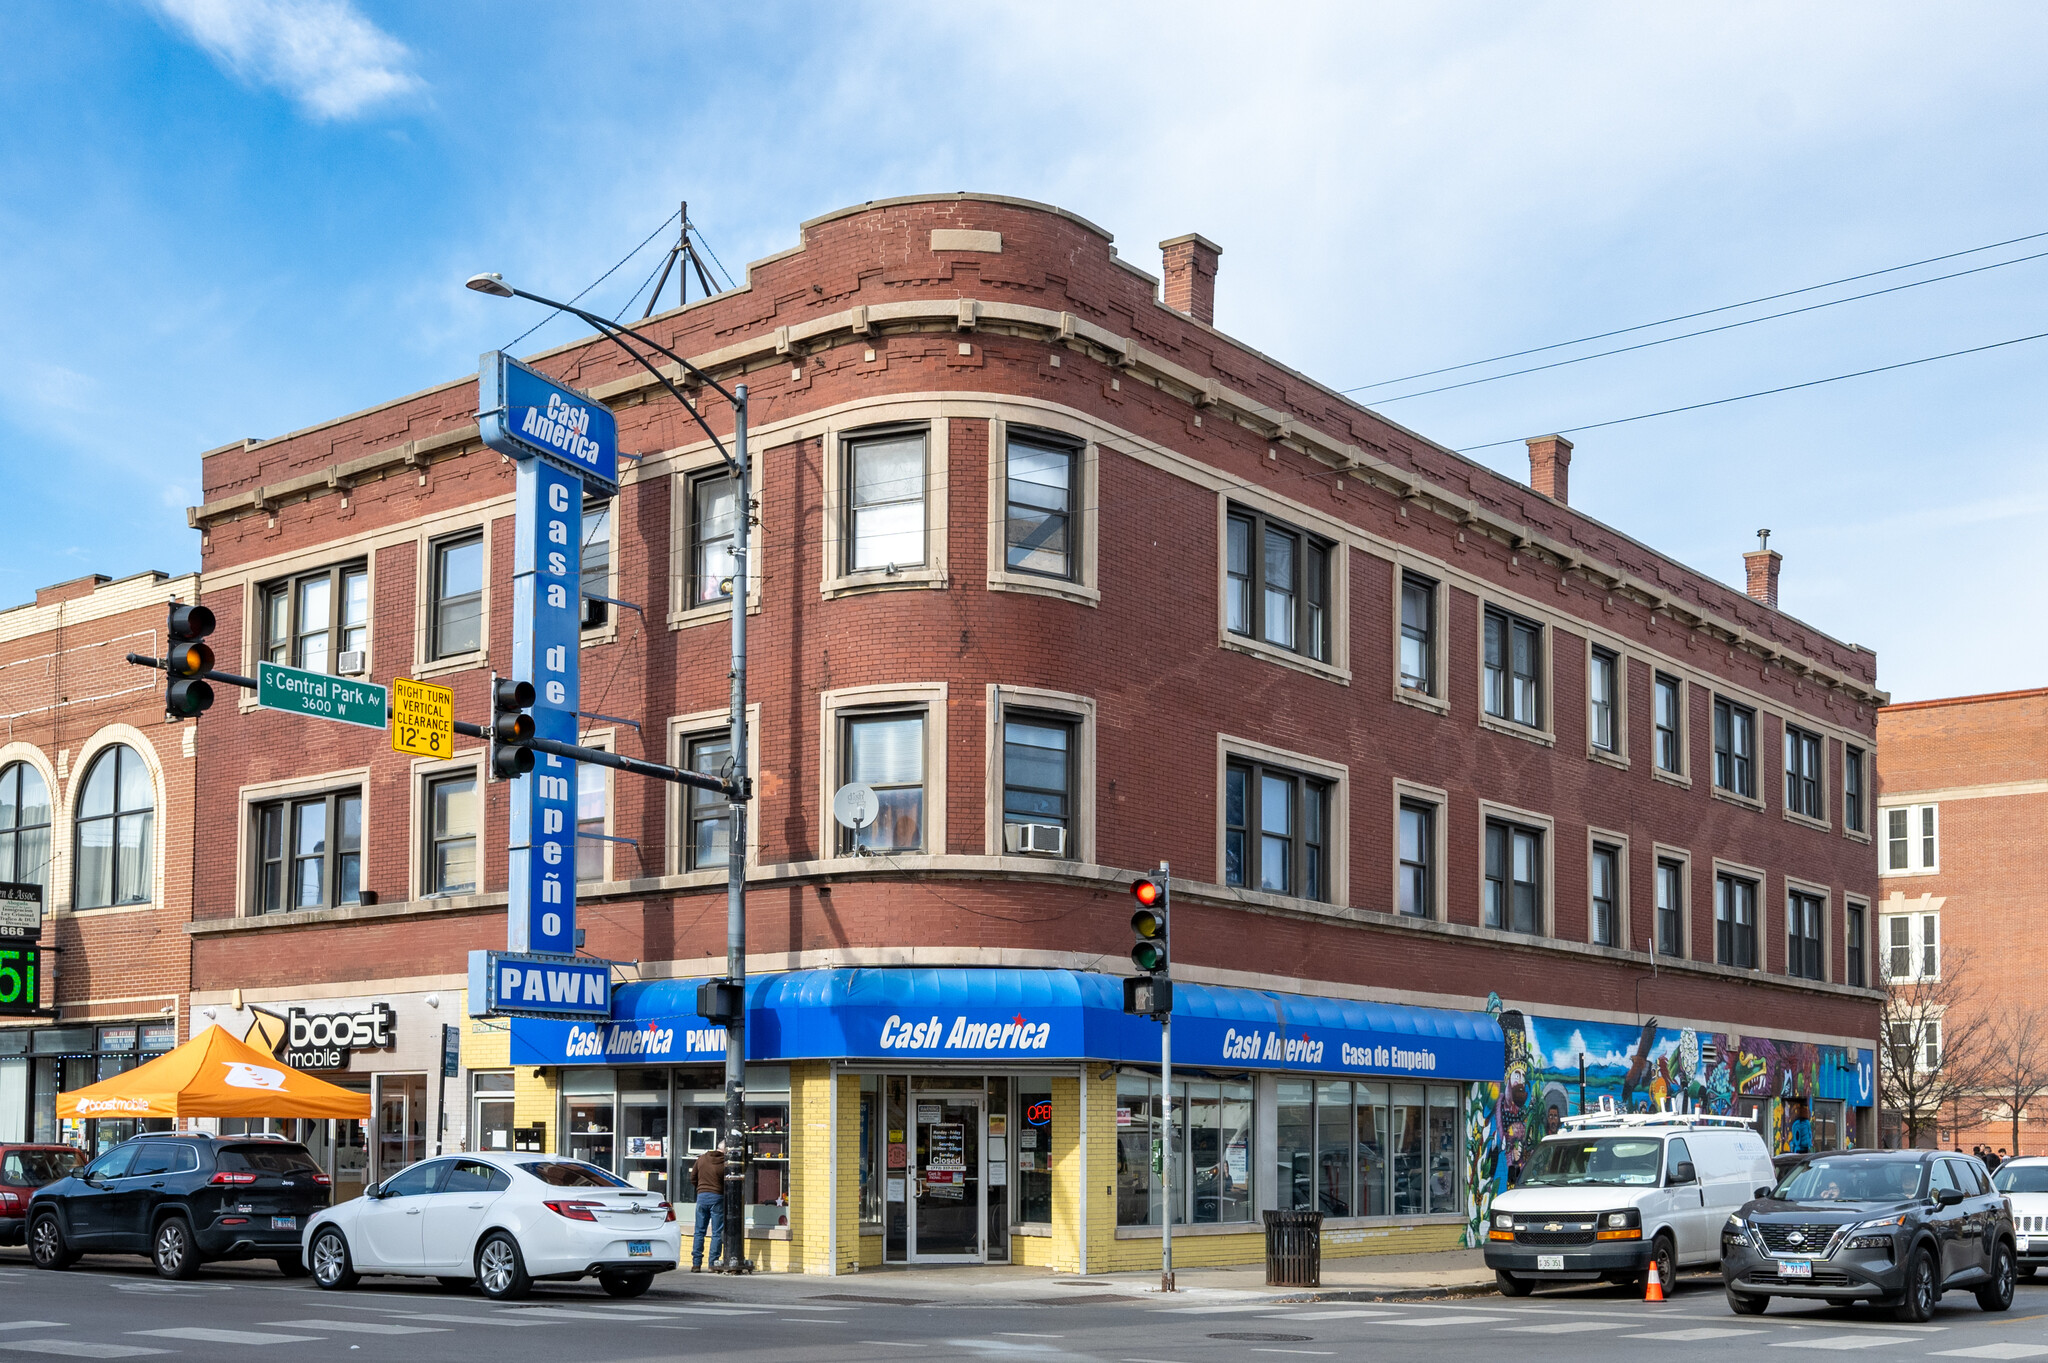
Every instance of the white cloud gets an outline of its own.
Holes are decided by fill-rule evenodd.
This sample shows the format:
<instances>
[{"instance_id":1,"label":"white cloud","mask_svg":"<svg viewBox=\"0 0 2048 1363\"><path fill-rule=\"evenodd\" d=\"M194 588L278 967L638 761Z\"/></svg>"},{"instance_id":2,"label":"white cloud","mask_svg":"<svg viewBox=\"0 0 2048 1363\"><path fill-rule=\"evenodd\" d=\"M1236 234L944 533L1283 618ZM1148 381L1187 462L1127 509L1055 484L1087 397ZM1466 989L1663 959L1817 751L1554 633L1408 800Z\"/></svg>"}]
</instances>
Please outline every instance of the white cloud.
<instances>
[{"instance_id":1,"label":"white cloud","mask_svg":"<svg viewBox=\"0 0 2048 1363\"><path fill-rule=\"evenodd\" d=\"M238 78L275 86L323 120L348 118L422 88L423 82L409 70L410 49L364 17L348 0L150 0L156 8Z\"/></svg>"}]
</instances>

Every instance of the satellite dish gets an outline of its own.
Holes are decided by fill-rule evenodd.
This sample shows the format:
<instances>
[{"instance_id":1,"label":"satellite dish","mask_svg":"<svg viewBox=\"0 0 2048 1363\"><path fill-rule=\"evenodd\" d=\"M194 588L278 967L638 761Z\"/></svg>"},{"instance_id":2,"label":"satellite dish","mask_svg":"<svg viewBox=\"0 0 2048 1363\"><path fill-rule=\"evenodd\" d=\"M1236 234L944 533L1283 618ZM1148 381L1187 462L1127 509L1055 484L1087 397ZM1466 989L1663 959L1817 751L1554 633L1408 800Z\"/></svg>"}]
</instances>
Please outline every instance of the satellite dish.
<instances>
[{"instance_id":1,"label":"satellite dish","mask_svg":"<svg viewBox=\"0 0 2048 1363\"><path fill-rule=\"evenodd\" d=\"M872 788L862 783L848 783L835 792L832 803L833 816L838 823L849 829L862 829L873 823L879 814L879 800Z\"/></svg>"}]
</instances>

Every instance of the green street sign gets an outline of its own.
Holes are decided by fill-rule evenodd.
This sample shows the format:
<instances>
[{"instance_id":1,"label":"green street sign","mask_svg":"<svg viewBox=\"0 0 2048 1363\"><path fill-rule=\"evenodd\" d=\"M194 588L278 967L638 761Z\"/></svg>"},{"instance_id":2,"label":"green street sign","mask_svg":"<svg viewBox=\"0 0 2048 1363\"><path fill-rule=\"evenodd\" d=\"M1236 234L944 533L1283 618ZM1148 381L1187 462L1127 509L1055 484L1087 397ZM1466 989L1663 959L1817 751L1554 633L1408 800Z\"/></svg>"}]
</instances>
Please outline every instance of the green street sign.
<instances>
[{"instance_id":1,"label":"green street sign","mask_svg":"<svg viewBox=\"0 0 2048 1363\"><path fill-rule=\"evenodd\" d=\"M381 685L265 662L258 664L258 706L380 730L387 728L387 690Z\"/></svg>"}]
</instances>

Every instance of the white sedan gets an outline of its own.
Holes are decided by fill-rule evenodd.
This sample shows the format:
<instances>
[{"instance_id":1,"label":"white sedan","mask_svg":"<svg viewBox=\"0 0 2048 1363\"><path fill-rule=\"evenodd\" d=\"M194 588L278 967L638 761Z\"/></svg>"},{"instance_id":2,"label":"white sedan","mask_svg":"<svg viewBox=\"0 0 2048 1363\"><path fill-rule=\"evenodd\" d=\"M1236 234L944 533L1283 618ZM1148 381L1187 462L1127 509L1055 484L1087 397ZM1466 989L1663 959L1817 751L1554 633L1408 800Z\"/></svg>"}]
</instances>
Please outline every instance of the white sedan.
<instances>
[{"instance_id":1,"label":"white sedan","mask_svg":"<svg viewBox=\"0 0 2048 1363\"><path fill-rule=\"evenodd\" d=\"M474 1281L487 1298L510 1299L525 1296L535 1280L595 1277L613 1297L636 1297L648 1289L655 1274L678 1268L682 1231L668 1202L586 1162L549 1155L482 1153L424 1160L365 1190L362 1196L322 1211L308 1221L303 1240L304 1261L320 1288L352 1288L362 1274L429 1275L452 1287Z\"/></svg>"}]
</instances>

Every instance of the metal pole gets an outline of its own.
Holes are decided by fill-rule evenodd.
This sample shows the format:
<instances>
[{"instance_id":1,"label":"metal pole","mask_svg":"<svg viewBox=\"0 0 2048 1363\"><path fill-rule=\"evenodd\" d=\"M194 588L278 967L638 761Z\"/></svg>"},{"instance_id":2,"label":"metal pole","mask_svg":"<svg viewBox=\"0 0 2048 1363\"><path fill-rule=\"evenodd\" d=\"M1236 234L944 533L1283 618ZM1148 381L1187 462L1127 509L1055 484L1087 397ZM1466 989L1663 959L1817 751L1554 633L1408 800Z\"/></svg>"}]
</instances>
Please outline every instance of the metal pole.
<instances>
[{"instance_id":1,"label":"metal pole","mask_svg":"<svg viewBox=\"0 0 2048 1363\"><path fill-rule=\"evenodd\" d=\"M726 1122L727 1138L725 1263L728 1272L745 1271L743 1184L748 1153L744 1115L746 1016L746 937L745 864L747 833L746 616L751 509L749 456L747 445L747 385L737 384L733 395L736 522L733 543L729 739L735 797L729 801L727 975L734 989L733 1014L727 1026L726 1077Z\"/></svg>"},{"instance_id":2,"label":"metal pole","mask_svg":"<svg viewBox=\"0 0 2048 1363\"><path fill-rule=\"evenodd\" d=\"M1179 1186L1175 1181L1175 1163L1174 1154L1176 1127L1173 1098L1171 1035L1171 1008L1161 1016L1162 1091L1164 1115L1163 1172L1166 1185L1162 1231L1162 1293L1176 1291L1172 1252L1172 1228L1174 1213L1174 1195ZM1162 859L1157 874L1162 887L1170 887L1170 866ZM1169 964L1172 932L1169 910L1168 937Z\"/></svg>"}]
</instances>

